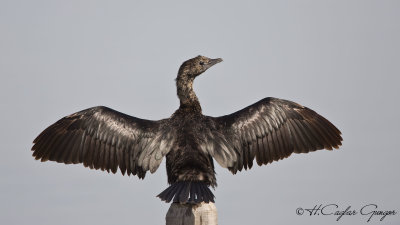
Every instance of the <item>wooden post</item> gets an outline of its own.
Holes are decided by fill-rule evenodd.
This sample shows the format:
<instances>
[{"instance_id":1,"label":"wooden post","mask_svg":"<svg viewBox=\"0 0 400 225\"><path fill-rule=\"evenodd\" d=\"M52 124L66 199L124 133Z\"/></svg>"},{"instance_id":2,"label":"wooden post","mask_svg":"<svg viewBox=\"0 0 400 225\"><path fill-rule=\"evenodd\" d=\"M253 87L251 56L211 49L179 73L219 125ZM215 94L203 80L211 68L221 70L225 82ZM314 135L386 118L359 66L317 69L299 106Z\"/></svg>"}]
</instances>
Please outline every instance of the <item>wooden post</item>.
<instances>
[{"instance_id":1,"label":"wooden post","mask_svg":"<svg viewBox=\"0 0 400 225\"><path fill-rule=\"evenodd\" d=\"M202 203L196 205L188 204L172 203L167 213L166 218L166 225L217 225L217 210L215 204L211 202L209 203L202 202Z\"/></svg>"}]
</instances>

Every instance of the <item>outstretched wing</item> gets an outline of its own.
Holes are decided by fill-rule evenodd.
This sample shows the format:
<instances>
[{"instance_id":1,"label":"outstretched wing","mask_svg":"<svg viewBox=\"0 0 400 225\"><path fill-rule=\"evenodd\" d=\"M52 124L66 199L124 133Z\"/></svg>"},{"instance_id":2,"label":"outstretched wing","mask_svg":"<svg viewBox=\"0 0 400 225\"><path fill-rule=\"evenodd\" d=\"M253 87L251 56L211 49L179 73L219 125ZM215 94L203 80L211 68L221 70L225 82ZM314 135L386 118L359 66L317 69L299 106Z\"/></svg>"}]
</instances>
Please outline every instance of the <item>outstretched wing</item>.
<instances>
[{"instance_id":1,"label":"outstretched wing","mask_svg":"<svg viewBox=\"0 0 400 225\"><path fill-rule=\"evenodd\" d=\"M331 150L340 146L342 141L341 132L331 123L326 119L310 109L290 101L273 98L265 98L254 104L232 114L215 118L209 117L213 122L213 130L214 136L223 135L225 139L222 143L226 148L215 149L209 154L218 156L218 161L221 165L225 166L234 173L243 169L252 168L254 157L258 165L267 164L287 157L293 153L306 153L322 149L326 149ZM215 151L222 151L227 157L220 157L221 153L216 154ZM236 155L236 157L230 157L228 156Z\"/></svg>"},{"instance_id":2,"label":"outstretched wing","mask_svg":"<svg viewBox=\"0 0 400 225\"><path fill-rule=\"evenodd\" d=\"M46 129L35 139L32 149L34 158L44 161L49 160L67 164L83 163L85 167L110 171L116 173L118 166L122 173L137 175L140 178L144 178L145 174L149 169L152 174L158 168L163 158L169 151L175 139L175 133L165 125L165 120L155 121L145 120L133 117L103 106L99 106L84 110L65 117L61 119Z\"/></svg>"}]
</instances>

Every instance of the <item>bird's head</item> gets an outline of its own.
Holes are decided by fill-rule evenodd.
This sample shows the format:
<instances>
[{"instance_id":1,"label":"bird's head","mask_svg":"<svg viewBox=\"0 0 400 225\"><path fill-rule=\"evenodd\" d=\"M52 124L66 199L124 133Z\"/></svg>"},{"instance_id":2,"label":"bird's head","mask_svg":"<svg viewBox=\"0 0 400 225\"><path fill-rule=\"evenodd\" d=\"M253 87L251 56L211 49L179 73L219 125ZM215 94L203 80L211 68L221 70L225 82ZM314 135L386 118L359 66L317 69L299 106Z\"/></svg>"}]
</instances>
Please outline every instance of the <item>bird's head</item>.
<instances>
[{"instance_id":1,"label":"bird's head","mask_svg":"<svg viewBox=\"0 0 400 225\"><path fill-rule=\"evenodd\" d=\"M182 78L193 79L204 72L211 67L216 64L223 61L221 58L213 59L208 58L200 55L196 57L188 60L183 63L180 68L178 74L178 78Z\"/></svg>"}]
</instances>

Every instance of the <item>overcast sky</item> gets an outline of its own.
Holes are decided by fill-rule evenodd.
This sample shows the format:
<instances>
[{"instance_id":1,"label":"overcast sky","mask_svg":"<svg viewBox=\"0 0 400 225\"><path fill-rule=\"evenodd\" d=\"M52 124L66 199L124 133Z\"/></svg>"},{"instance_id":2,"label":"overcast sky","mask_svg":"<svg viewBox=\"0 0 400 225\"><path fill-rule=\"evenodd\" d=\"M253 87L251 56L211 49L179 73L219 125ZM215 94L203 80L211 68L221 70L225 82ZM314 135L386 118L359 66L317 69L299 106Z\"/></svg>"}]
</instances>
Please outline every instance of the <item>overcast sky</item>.
<instances>
[{"instance_id":1,"label":"overcast sky","mask_svg":"<svg viewBox=\"0 0 400 225\"><path fill-rule=\"evenodd\" d=\"M380 210L400 210L400 148L399 90L400 58L400 1L372 1L366 0L326 1L171 1L86 1L0 0L0 152L0 224L58 225L163 224L169 205L154 197L167 187L165 164L154 174L148 174L145 180L88 169L80 165L67 165L50 162L42 163L31 158L32 140L44 129L62 117L83 109L98 105L104 105L139 118L158 119L169 117L178 106L174 80L181 62L198 55L223 58L224 62L213 67L195 81L195 89L202 105L204 114L215 116L229 114L268 96L292 100L313 109L334 123L343 133L343 146L338 151L320 151L308 154L294 155L287 159L235 175L216 165L218 187L215 192L220 224L230 225L249 224L285 225L290 224L367 224L367 217L362 215L346 216L337 221L335 216L297 216L297 207L311 208L317 205L337 204L342 211L349 206L356 210L370 203L377 204ZM369 224L400 224L400 213L380 221L380 217L373 217Z\"/></svg>"}]
</instances>

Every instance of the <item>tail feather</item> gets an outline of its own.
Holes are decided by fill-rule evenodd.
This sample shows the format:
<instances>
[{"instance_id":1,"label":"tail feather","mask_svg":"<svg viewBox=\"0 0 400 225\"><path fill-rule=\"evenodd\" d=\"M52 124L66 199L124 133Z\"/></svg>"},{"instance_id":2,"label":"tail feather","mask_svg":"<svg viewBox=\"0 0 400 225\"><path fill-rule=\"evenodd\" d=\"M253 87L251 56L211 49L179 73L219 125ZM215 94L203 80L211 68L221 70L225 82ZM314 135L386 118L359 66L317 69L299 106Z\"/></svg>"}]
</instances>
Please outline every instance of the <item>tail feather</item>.
<instances>
[{"instance_id":1,"label":"tail feather","mask_svg":"<svg viewBox=\"0 0 400 225\"><path fill-rule=\"evenodd\" d=\"M179 202L186 202L188 201L191 187L191 183L189 181L188 185L185 186L181 192L179 196L180 196L179 198Z\"/></svg>"},{"instance_id":2,"label":"tail feather","mask_svg":"<svg viewBox=\"0 0 400 225\"><path fill-rule=\"evenodd\" d=\"M165 191L165 195L164 195L166 199L167 202L170 202L173 198L177 190L178 186L174 186L169 189L166 189L163 193L164 193ZM162 195L162 193L161 194L159 195Z\"/></svg>"},{"instance_id":3,"label":"tail feather","mask_svg":"<svg viewBox=\"0 0 400 225\"><path fill-rule=\"evenodd\" d=\"M173 202L180 202L180 199L179 198L180 194L184 188L186 186L184 185L177 185L177 189L175 193L175 198L174 196Z\"/></svg>"},{"instance_id":4,"label":"tail feather","mask_svg":"<svg viewBox=\"0 0 400 225\"><path fill-rule=\"evenodd\" d=\"M190 195L189 202L194 202L195 198L195 187L194 187L190 189Z\"/></svg>"},{"instance_id":5,"label":"tail feather","mask_svg":"<svg viewBox=\"0 0 400 225\"><path fill-rule=\"evenodd\" d=\"M202 195L203 200L202 198L202 200L207 203L209 202L208 199L209 198L208 194L206 190L203 186L200 186L201 191Z\"/></svg>"},{"instance_id":6,"label":"tail feather","mask_svg":"<svg viewBox=\"0 0 400 225\"><path fill-rule=\"evenodd\" d=\"M194 188L194 190L196 194L195 197L197 194L197 198L201 201L203 201L203 197L204 195L203 193L200 185L196 185Z\"/></svg>"},{"instance_id":7,"label":"tail feather","mask_svg":"<svg viewBox=\"0 0 400 225\"><path fill-rule=\"evenodd\" d=\"M215 196L214 195L211 191L210 189L206 188L205 190L208 194L208 199L209 201L213 200Z\"/></svg>"},{"instance_id":8,"label":"tail feather","mask_svg":"<svg viewBox=\"0 0 400 225\"><path fill-rule=\"evenodd\" d=\"M204 195L203 196L203 201L207 203L213 200L214 199L214 195L212 193L209 189L210 188L205 187L201 187L203 188Z\"/></svg>"},{"instance_id":9,"label":"tail feather","mask_svg":"<svg viewBox=\"0 0 400 225\"><path fill-rule=\"evenodd\" d=\"M163 201L169 203L173 198L173 202L186 203L196 204L204 201L206 203L210 202L214 202L214 198L215 198L213 194L209 188L204 182L196 181L181 181L171 185L157 196Z\"/></svg>"}]
</instances>

